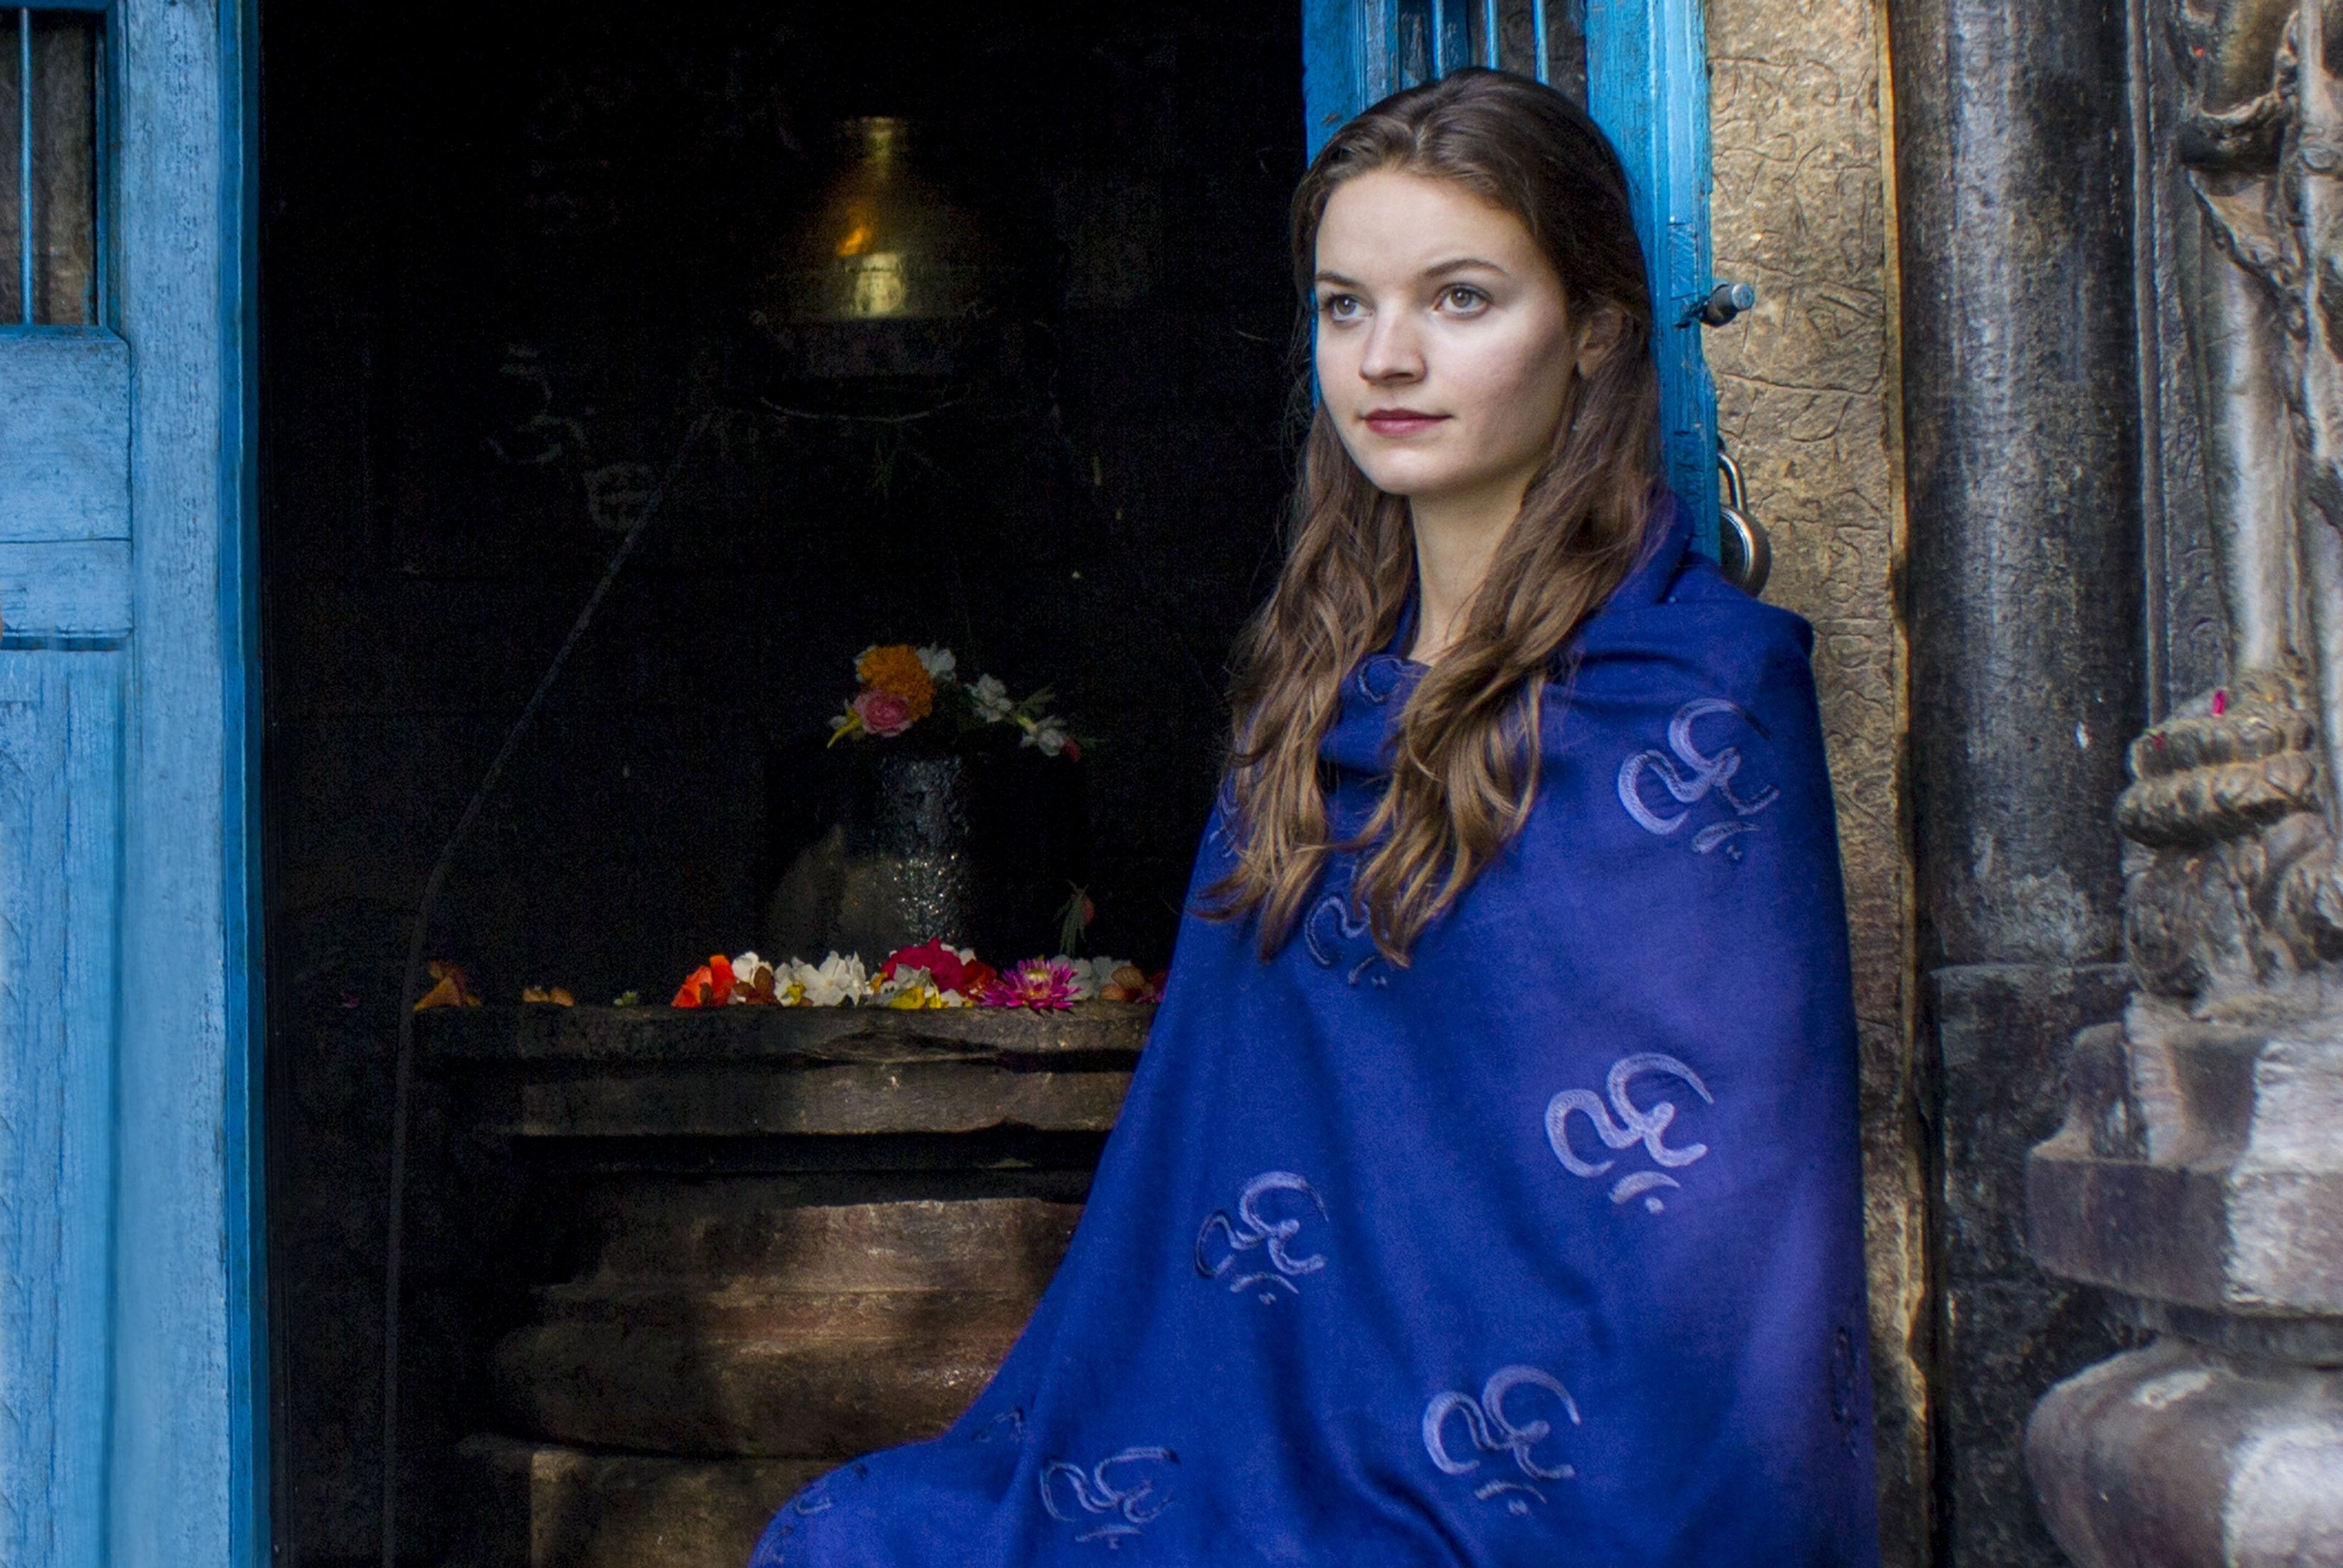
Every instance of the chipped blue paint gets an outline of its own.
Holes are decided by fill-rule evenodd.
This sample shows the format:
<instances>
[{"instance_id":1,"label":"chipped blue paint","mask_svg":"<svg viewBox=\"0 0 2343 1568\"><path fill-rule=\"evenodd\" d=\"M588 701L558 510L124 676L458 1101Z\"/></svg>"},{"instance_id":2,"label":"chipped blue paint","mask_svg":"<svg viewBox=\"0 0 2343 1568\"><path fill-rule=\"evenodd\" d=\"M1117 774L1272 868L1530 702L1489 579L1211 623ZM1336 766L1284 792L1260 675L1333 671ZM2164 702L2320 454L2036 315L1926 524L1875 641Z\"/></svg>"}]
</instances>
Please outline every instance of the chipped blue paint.
<instances>
[{"instance_id":1,"label":"chipped blue paint","mask_svg":"<svg viewBox=\"0 0 2343 1568\"><path fill-rule=\"evenodd\" d=\"M106 12L109 116L111 330L0 330L0 1561L15 1568L263 1568L267 1550L257 1201L251 447L251 1L119 0Z\"/></svg>"},{"instance_id":2,"label":"chipped blue paint","mask_svg":"<svg viewBox=\"0 0 2343 1568\"><path fill-rule=\"evenodd\" d=\"M1638 232L1651 272L1666 472L1671 484L1694 510L1696 545L1714 558L1717 551L1715 395L1694 311L1711 287L1709 98L1703 0L1586 0L1587 108L1617 146L1628 170ZM1464 61L1465 0L1302 0L1305 144L1313 156L1334 129L1367 106L1413 81L1411 41L1429 25L1441 65ZM1547 57L1548 6L1564 0L1534 0L1539 75ZM1483 20L1484 50L1492 33Z\"/></svg>"}]
</instances>

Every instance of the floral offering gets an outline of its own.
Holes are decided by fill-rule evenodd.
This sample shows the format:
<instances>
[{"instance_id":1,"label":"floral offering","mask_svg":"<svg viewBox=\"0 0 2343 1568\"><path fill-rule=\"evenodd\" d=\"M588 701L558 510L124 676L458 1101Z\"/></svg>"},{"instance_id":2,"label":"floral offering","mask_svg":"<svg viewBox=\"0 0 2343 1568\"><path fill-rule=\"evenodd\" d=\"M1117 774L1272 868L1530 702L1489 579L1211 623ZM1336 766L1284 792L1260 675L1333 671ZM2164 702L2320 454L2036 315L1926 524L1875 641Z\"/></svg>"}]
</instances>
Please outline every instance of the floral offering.
<instances>
[{"instance_id":1,"label":"floral offering","mask_svg":"<svg viewBox=\"0 0 2343 1568\"><path fill-rule=\"evenodd\" d=\"M1036 958L1023 961L996 977L977 999L980 1006L999 1008L1023 1007L1036 1010L1066 1009L1081 999L1073 962L1064 959Z\"/></svg>"},{"instance_id":2,"label":"floral offering","mask_svg":"<svg viewBox=\"0 0 2343 1568\"><path fill-rule=\"evenodd\" d=\"M1054 695L1046 688L1019 701L1011 699L1003 682L988 673L964 684L958 677L956 657L950 648L936 646L872 645L856 658L857 691L830 719L830 745L850 739L891 739L904 735L924 722L950 741L978 737L996 726L1020 730L1020 744L1047 755L1080 759L1082 747L1061 717L1047 711Z\"/></svg>"},{"instance_id":3,"label":"floral offering","mask_svg":"<svg viewBox=\"0 0 2343 1568\"><path fill-rule=\"evenodd\" d=\"M1149 975L1126 960L1110 959L1033 958L1001 972L977 958L974 951L936 940L894 951L872 972L860 957L830 952L820 965L791 960L771 964L752 951L729 958L718 953L689 974L669 1003L678 1009L743 1005L817 1006L872 1005L904 1010L970 1007L1061 1010L1085 1000L1151 1003L1161 999L1163 972Z\"/></svg>"}]
</instances>

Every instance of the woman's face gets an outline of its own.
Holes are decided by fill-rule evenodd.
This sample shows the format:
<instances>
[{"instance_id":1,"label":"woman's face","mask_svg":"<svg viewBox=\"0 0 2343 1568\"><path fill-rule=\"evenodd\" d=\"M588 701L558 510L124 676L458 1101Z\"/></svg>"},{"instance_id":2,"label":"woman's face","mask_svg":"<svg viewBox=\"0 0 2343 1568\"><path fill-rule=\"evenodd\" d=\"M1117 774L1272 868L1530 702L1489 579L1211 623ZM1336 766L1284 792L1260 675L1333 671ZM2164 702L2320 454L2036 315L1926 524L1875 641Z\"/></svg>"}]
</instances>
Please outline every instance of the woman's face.
<instances>
[{"instance_id":1,"label":"woman's face","mask_svg":"<svg viewBox=\"0 0 2343 1568\"><path fill-rule=\"evenodd\" d=\"M1343 181L1327 202L1316 239L1314 366L1321 396L1347 450L1373 485L1418 505L1489 502L1513 507L1549 451L1580 347L1559 276L1517 217L1453 184L1396 171L1376 171Z\"/></svg>"}]
</instances>

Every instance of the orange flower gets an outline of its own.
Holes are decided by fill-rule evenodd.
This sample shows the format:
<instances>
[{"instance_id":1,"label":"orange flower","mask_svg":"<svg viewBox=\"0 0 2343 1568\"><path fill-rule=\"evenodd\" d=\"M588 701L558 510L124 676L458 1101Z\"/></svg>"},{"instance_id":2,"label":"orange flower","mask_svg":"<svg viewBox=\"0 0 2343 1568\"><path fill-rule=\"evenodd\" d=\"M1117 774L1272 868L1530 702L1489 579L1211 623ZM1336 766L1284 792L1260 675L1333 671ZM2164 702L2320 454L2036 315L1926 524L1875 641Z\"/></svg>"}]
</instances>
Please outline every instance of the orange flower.
<instances>
[{"instance_id":1,"label":"orange flower","mask_svg":"<svg viewBox=\"0 0 2343 1568\"><path fill-rule=\"evenodd\" d=\"M727 1005L736 980L729 960L719 954L689 976L670 1003L670 1007L688 1008Z\"/></svg>"},{"instance_id":2,"label":"orange flower","mask_svg":"<svg viewBox=\"0 0 2343 1568\"><path fill-rule=\"evenodd\" d=\"M867 687L900 697L907 705L909 720L916 723L932 711L935 690L934 681L915 649L909 645L875 646L864 652L857 661L857 674Z\"/></svg>"},{"instance_id":3,"label":"orange flower","mask_svg":"<svg viewBox=\"0 0 2343 1568\"><path fill-rule=\"evenodd\" d=\"M468 979L462 969L451 962L431 960L428 965L427 974L437 982L414 1006L415 1012L449 1007L479 1007L481 1000L470 990Z\"/></svg>"}]
</instances>

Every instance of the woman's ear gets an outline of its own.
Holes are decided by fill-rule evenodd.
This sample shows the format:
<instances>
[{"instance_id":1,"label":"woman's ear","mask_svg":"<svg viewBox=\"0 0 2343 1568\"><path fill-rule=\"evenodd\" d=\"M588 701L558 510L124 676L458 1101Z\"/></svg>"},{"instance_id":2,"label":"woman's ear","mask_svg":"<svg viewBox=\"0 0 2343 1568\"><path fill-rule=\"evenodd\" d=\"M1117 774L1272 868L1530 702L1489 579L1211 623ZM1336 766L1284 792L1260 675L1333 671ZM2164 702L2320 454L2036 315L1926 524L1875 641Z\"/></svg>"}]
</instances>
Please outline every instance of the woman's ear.
<instances>
[{"instance_id":1,"label":"woman's ear","mask_svg":"<svg viewBox=\"0 0 2343 1568\"><path fill-rule=\"evenodd\" d=\"M1615 305L1602 303L1594 306L1583 320L1578 336L1576 371L1581 377L1589 377L1604 364L1619 345L1625 335L1627 322L1624 313Z\"/></svg>"}]
</instances>

